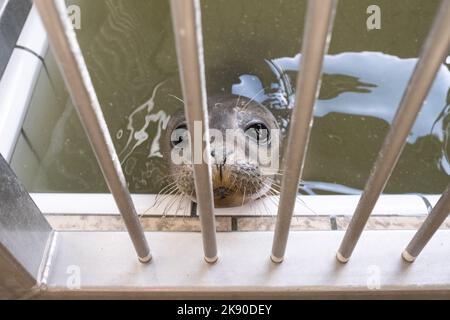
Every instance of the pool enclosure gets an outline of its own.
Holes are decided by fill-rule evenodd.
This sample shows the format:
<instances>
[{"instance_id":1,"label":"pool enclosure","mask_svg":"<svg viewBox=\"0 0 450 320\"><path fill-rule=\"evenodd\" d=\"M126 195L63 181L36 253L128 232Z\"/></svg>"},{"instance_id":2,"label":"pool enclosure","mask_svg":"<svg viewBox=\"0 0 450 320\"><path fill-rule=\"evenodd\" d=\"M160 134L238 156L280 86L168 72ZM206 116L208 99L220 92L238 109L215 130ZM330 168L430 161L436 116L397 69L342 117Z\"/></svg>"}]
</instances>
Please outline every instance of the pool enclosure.
<instances>
[{"instance_id":1,"label":"pool enclosure","mask_svg":"<svg viewBox=\"0 0 450 320\"><path fill-rule=\"evenodd\" d=\"M450 1L443 0L394 120L374 166L362 196L304 196L305 207L296 206L296 196L307 149L313 108L320 84L321 70L336 11L336 0L308 1L301 62L297 85L298 94L289 132L285 171L291 173L283 178L275 232L216 233L214 215L240 215L245 208L214 210L208 165L194 165L196 187L199 191L198 210L202 227L202 233L144 233L137 216L138 206L146 207L153 201L152 196L130 195L100 107L63 2L36 0L6 69L0 85L1 115L0 132L4 138L1 146L1 187L0 282L6 297L96 297L125 296L135 297L288 296L313 297L353 296L449 297L450 289L449 259L450 231L437 230L450 211L450 195L448 190L442 195L426 196L426 201L414 195L381 195L390 176L440 65L447 55L450 42ZM47 39L37 11L41 14L53 50L112 195L48 194L27 194L8 164L16 144L30 144L23 121L33 93L38 94L44 90L34 87L37 77L43 74L40 59L47 51ZM189 130L195 120L203 120L207 117L205 104L206 94L203 71L202 34L198 1L172 0L171 6L183 94ZM86 214L116 211L123 217L128 232L66 232L52 230L41 213L67 213L75 211ZM305 232L289 231L292 216L305 214L312 203L320 214L354 214L346 232ZM418 231L362 231L371 213L428 215ZM426 203L434 207L429 215ZM118 207L111 207L113 198ZM209 148L207 140L202 148Z\"/></svg>"}]
</instances>

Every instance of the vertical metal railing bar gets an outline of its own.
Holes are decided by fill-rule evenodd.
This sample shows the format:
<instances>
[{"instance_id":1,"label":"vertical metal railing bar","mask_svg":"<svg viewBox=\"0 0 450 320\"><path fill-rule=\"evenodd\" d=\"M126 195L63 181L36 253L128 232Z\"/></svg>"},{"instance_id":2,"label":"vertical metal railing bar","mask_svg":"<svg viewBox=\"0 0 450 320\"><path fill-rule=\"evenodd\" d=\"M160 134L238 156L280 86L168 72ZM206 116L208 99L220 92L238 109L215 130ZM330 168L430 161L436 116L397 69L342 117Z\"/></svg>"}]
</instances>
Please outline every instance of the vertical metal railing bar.
<instances>
[{"instance_id":1,"label":"vertical metal railing bar","mask_svg":"<svg viewBox=\"0 0 450 320\"><path fill-rule=\"evenodd\" d=\"M218 260L214 211L213 192L211 176L211 170L208 159L210 155L209 139L202 139L209 136L209 131L204 62L200 4L198 0L171 0L171 9L180 75L184 100L184 105L188 128L191 138L191 147L193 160L199 156L203 159L198 164L195 160L193 165L196 195L202 231L205 260L209 263L214 263ZM202 132L196 132L194 124L199 124ZM196 148L195 139L200 142L201 149Z\"/></svg>"},{"instance_id":2,"label":"vertical metal railing bar","mask_svg":"<svg viewBox=\"0 0 450 320\"><path fill-rule=\"evenodd\" d=\"M337 259L344 263L348 261L359 239L373 209L380 195L383 191L406 143L407 138L415 121L440 66L448 53L450 42L450 0L443 0L429 34L422 49L421 54L391 126L371 173L365 188L341 244L337 254Z\"/></svg>"},{"instance_id":3,"label":"vertical metal railing bar","mask_svg":"<svg viewBox=\"0 0 450 320\"><path fill-rule=\"evenodd\" d=\"M109 132L97 97L72 26L67 16L67 11L63 0L34 0L48 34L51 46L68 89L93 150L109 188L119 209L140 261L147 262L151 260L150 250L132 200L128 190L125 178Z\"/></svg>"},{"instance_id":4,"label":"vertical metal railing bar","mask_svg":"<svg viewBox=\"0 0 450 320\"><path fill-rule=\"evenodd\" d=\"M313 109L320 90L320 80L323 62L331 38L332 30L337 4L337 0L325 0L321 1L311 0L308 3L300 64L296 90L296 104L291 117L289 133L284 160L284 172L282 182L281 194L273 243L271 258L273 262L278 263L282 262L284 257L294 208L298 191L299 182L301 178L307 151L308 144L313 121Z\"/></svg>"},{"instance_id":5,"label":"vertical metal railing bar","mask_svg":"<svg viewBox=\"0 0 450 320\"><path fill-rule=\"evenodd\" d=\"M406 261L411 262L415 261L415 260L435 233L444 222L450 213L450 183L430 214L427 217L424 222L414 236L403 253L402 252L402 256Z\"/></svg>"}]
</instances>

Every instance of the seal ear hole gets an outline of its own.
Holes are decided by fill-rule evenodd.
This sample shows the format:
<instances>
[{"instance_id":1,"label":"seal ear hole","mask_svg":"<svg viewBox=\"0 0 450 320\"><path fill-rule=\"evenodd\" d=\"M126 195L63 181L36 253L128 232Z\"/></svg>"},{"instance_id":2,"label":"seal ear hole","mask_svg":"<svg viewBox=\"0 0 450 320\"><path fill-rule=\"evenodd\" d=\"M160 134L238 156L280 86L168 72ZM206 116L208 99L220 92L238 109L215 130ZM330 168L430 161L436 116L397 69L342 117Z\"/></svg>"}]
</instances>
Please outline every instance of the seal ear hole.
<instances>
[{"instance_id":1,"label":"seal ear hole","mask_svg":"<svg viewBox=\"0 0 450 320\"><path fill-rule=\"evenodd\" d=\"M187 141L188 137L188 131L186 123L184 123L179 125L172 131L171 138L171 143L172 147L175 147L181 144L186 141Z\"/></svg>"},{"instance_id":2,"label":"seal ear hole","mask_svg":"<svg viewBox=\"0 0 450 320\"><path fill-rule=\"evenodd\" d=\"M259 123L254 123L250 125L245 129L245 133L248 137L257 142L258 145L264 144L268 144L270 141L270 131L267 126L263 123L261 122L257 122Z\"/></svg>"}]
</instances>

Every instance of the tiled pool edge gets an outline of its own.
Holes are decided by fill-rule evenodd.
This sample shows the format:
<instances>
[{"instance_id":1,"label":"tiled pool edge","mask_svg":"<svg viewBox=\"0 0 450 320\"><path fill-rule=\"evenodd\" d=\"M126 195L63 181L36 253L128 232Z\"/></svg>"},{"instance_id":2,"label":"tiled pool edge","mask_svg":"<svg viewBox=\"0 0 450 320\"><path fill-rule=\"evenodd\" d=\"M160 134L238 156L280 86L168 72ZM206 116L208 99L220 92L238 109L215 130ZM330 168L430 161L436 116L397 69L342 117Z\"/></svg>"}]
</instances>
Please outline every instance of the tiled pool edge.
<instances>
[{"instance_id":1,"label":"tiled pool edge","mask_svg":"<svg viewBox=\"0 0 450 320\"><path fill-rule=\"evenodd\" d=\"M123 222L118 215L99 216L95 215L46 215L47 220L54 229L60 231L95 231L104 232L108 231L123 232L125 229ZM198 217L169 216L165 217L149 216L140 219L142 225L145 231L150 232L201 232L200 222ZM275 217L231 217L221 216L216 218L217 232L262 232L273 231L276 221ZM292 231L342 231L347 228L349 221L349 217L312 217L304 216L302 217L293 217L291 228ZM424 216L411 217L387 216L373 216L369 219L366 230L415 230L421 225L425 218ZM442 230L450 230L450 218L448 218L440 228Z\"/></svg>"}]
</instances>

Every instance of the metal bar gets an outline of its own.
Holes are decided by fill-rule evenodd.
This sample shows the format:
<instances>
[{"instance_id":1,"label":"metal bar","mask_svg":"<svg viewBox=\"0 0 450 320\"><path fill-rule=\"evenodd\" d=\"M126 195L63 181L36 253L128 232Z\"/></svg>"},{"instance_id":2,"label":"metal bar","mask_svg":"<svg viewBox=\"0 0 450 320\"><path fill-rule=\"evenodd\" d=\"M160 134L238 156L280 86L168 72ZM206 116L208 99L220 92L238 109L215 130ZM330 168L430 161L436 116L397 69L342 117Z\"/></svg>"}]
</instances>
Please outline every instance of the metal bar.
<instances>
[{"instance_id":1,"label":"metal bar","mask_svg":"<svg viewBox=\"0 0 450 320\"><path fill-rule=\"evenodd\" d=\"M407 138L442 62L448 53L450 42L450 0L443 0L430 32L422 49L421 54L392 124L366 185L365 190L359 202L337 254L337 259L344 263L348 261L357 243L373 209L380 195L383 191L406 143Z\"/></svg>"},{"instance_id":2,"label":"metal bar","mask_svg":"<svg viewBox=\"0 0 450 320\"><path fill-rule=\"evenodd\" d=\"M50 43L73 101L107 183L122 216L140 261L148 263L151 259L150 251L141 225L127 187L126 181L98 100L73 29L67 16L66 8L63 0L35 0L34 2L40 14L49 37Z\"/></svg>"},{"instance_id":3,"label":"metal bar","mask_svg":"<svg viewBox=\"0 0 450 320\"><path fill-rule=\"evenodd\" d=\"M408 245L406 249L402 254L402 256L406 261L410 262L414 262L425 246L430 240L449 215L450 213L450 183L446 190L441 197L433 209L412 239Z\"/></svg>"},{"instance_id":4,"label":"metal bar","mask_svg":"<svg viewBox=\"0 0 450 320\"><path fill-rule=\"evenodd\" d=\"M215 263L218 258L217 248L211 173L209 162L210 152L209 139L202 139L209 136L208 116L204 68L203 47L200 4L198 0L171 0L171 8L180 74L188 129L190 133L196 195L202 230L205 260L209 263ZM197 124L201 126L201 132L196 128ZM202 161L195 161L199 156ZM203 155L208 158L203 160Z\"/></svg>"},{"instance_id":5,"label":"metal bar","mask_svg":"<svg viewBox=\"0 0 450 320\"><path fill-rule=\"evenodd\" d=\"M296 106L291 117L290 128L284 159L284 172L280 199L271 257L273 262L278 263L283 261L287 243L290 225L298 191L299 182L301 178L307 150L313 118L313 110L320 88L320 79L324 56L328 48L337 4L337 0L326 0L320 1L310 0L308 2L301 60L296 91Z\"/></svg>"},{"instance_id":6,"label":"metal bar","mask_svg":"<svg viewBox=\"0 0 450 320\"><path fill-rule=\"evenodd\" d=\"M0 299L22 297L35 287L37 288L40 283L41 279L43 261L45 260L48 244L51 242L53 230L34 203L9 166L6 160L0 154Z\"/></svg>"}]
</instances>

